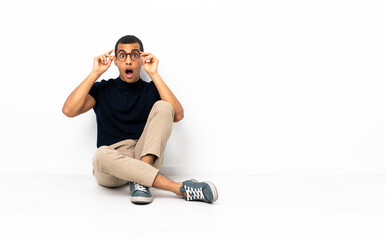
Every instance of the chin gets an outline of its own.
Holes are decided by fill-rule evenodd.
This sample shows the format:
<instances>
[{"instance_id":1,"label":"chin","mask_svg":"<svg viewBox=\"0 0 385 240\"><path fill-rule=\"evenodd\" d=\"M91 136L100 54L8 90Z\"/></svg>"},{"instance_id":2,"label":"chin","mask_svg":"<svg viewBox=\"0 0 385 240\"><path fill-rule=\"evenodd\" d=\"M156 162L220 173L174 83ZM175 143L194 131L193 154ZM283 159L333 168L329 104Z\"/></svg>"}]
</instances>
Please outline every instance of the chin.
<instances>
[{"instance_id":1,"label":"chin","mask_svg":"<svg viewBox=\"0 0 385 240\"><path fill-rule=\"evenodd\" d=\"M125 76L123 78L121 77L122 80L129 83L133 83L139 80L140 77L138 75L137 77L133 76L134 77L129 78Z\"/></svg>"}]
</instances>

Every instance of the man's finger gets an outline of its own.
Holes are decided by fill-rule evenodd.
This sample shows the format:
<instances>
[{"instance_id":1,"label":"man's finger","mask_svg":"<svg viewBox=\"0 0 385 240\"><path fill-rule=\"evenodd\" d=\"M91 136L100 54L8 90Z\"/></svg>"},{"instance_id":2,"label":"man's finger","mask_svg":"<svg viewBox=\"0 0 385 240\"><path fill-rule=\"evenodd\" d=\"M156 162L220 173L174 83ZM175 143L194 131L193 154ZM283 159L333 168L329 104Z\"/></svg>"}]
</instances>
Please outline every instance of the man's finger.
<instances>
[{"instance_id":1,"label":"man's finger","mask_svg":"<svg viewBox=\"0 0 385 240\"><path fill-rule=\"evenodd\" d=\"M113 58L109 55L104 55L105 62L108 63L106 62L110 60Z\"/></svg>"},{"instance_id":2,"label":"man's finger","mask_svg":"<svg viewBox=\"0 0 385 240\"><path fill-rule=\"evenodd\" d=\"M103 64L105 64L106 60L105 56L103 55L102 54L101 59Z\"/></svg>"},{"instance_id":3,"label":"man's finger","mask_svg":"<svg viewBox=\"0 0 385 240\"><path fill-rule=\"evenodd\" d=\"M147 57L143 59L143 63L150 63L152 58L153 57Z\"/></svg>"},{"instance_id":4,"label":"man's finger","mask_svg":"<svg viewBox=\"0 0 385 240\"><path fill-rule=\"evenodd\" d=\"M107 65L109 68L112 62L112 59L110 59L110 60L107 64Z\"/></svg>"}]
</instances>

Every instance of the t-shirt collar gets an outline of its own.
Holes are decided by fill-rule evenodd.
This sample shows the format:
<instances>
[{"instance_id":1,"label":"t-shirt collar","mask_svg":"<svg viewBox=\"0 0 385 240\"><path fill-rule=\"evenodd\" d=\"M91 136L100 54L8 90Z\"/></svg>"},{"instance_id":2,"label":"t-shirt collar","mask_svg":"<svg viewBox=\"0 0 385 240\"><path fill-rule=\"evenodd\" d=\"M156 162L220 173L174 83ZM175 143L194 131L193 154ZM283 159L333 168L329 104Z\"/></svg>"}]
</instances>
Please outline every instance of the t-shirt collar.
<instances>
[{"instance_id":1,"label":"t-shirt collar","mask_svg":"<svg viewBox=\"0 0 385 240\"><path fill-rule=\"evenodd\" d=\"M140 77L139 80L133 83L129 83L124 81L119 77L121 76L119 76L116 81L119 87L120 88L129 90L136 89L140 88L142 85L143 81Z\"/></svg>"}]
</instances>

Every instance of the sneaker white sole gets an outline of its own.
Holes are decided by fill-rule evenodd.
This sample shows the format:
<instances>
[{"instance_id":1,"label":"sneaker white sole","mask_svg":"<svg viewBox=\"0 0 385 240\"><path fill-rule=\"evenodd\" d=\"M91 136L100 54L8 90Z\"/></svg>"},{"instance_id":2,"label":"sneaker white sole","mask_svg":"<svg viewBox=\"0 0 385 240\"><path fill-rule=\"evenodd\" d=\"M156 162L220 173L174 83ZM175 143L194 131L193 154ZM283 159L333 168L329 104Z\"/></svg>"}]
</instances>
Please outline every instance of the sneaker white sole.
<instances>
[{"instance_id":1,"label":"sneaker white sole","mask_svg":"<svg viewBox=\"0 0 385 240\"><path fill-rule=\"evenodd\" d=\"M142 204L147 203L151 203L153 201L153 197L150 198L146 197L130 197L131 202L133 203L137 203L141 204L142 202Z\"/></svg>"}]
</instances>

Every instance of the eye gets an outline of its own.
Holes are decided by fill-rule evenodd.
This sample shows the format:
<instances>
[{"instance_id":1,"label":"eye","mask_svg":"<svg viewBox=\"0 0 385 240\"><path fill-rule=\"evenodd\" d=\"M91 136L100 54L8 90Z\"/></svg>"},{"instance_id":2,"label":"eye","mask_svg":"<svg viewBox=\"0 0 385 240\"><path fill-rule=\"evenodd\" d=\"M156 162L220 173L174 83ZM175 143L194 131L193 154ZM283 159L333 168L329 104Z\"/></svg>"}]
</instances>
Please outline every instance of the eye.
<instances>
[{"instance_id":1,"label":"eye","mask_svg":"<svg viewBox=\"0 0 385 240\"><path fill-rule=\"evenodd\" d=\"M121 53L117 56L122 59L126 58L126 54L125 53Z\"/></svg>"},{"instance_id":2,"label":"eye","mask_svg":"<svg viewBox=\"0 0 385 240\"><path fill-rule=\"evenodd\" d=\"M137 60L140 58L140 53L137 49L133 49L135 50L132 50L130 55L131 59L136 61Z\"/></svg>"}]
</instances>

